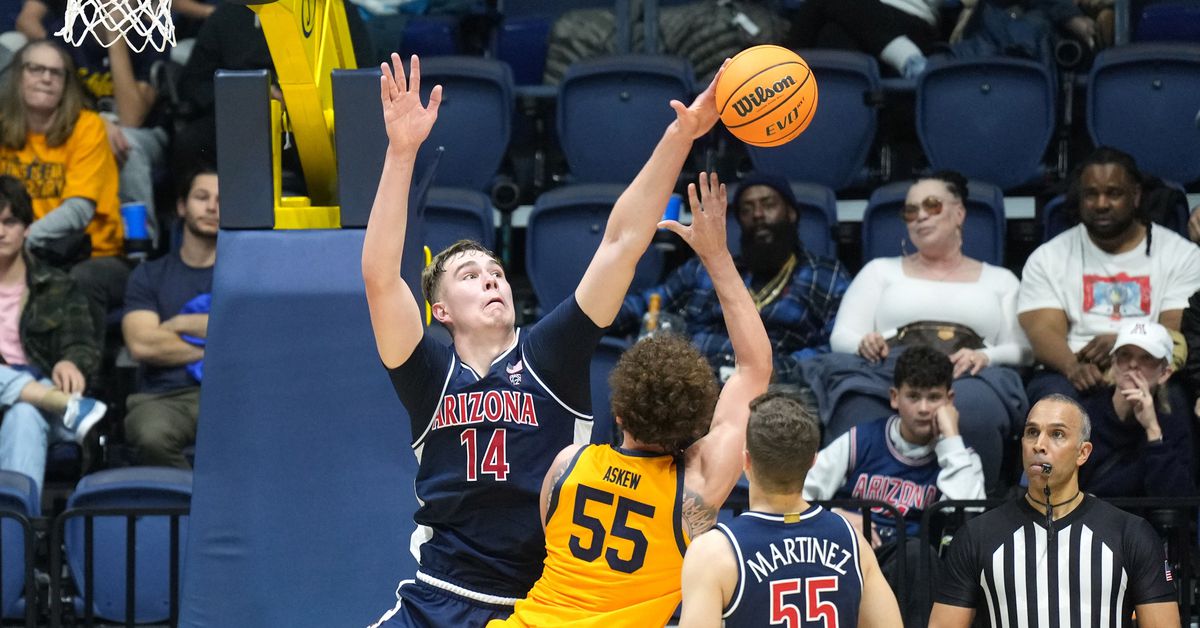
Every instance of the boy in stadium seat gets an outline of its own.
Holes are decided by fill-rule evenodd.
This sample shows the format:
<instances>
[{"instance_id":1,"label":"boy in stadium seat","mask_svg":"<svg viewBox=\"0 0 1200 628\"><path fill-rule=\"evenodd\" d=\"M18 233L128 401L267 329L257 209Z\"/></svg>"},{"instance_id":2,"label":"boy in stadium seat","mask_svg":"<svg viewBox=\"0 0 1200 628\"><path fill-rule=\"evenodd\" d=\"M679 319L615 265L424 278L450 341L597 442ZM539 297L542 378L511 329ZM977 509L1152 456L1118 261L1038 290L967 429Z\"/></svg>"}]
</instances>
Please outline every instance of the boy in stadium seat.
<instances>
[{"instance_id":1,"label":"boy in stadium seat","mask_svg":"<svg viewBox=\"0 0 1200 628\"><path fill-rule=\"evenodd\" d=\"M717 118L712 84L688 107L674 100L670 104L676 114L650 158L612 209L603 239L574 294L529 328L516 329L512 291L497 257L475 242L460 242L437 254L422 275L422 290L435 318L449 330L455 344L446 347L424 333L421 306L399 274L407 224L407 203L417 152L433 126L443 93L439 85L430 92L428 107L419 102L420 62L413 55L410 80L406 80L399 55L393 54L381 77L381 101L389 143L363 246L362 271L378 353L410 418L413 450L420 463L415 486L420 502L411 549L421 565L414 579L400 583L395 606L374 625L473 627L512 613L512 603L524 596L540 575L545 552L538 512L539 487L557 452L573 442L587 443L591 431L589 366L594 347L617 313L639 260L657 231L658 222L694 140L710 131Z\"/></svg>"},{"instance_id":2,"label":"boy in stadium seat","mask_svg":"<svg viewBox=\"0 0 1200 628\"><path fill-rule=\"evenodd\" d=\"M80 443L106 412L105 403L83 396L89 378L99 366L100 356L86 297L66 274L25 253L26 238L34 216L31 199L20 180L0 174L0 359L0 404L4 409L0 430L0 469L22 472L33 479L41 492L49 442L72 439Z\"/></svg>"},{"instance_id":3,"label":"boy in stadium seat","mask_svg":"<svg viewBox=\"0 0 1200 628\"><path fill-rule=\"evenodd\" d=\"M941 499L966 500L986 498L984 474L980 457L965 445L959 430L959 414L954 405L953 364L944 353L926 346L918 345L905 349L896 362L890 403L896 414L853 427L820 452L804 484L805 500L851 499L881 500L897 508L904 520L898 523L887 513L873 513L870 527L872 544L889 579L897 589L902 578L910 583L904 611L906 618L923 617L931 603L926 596L929 575L917 573L923 556L918 530L926 507ZM897 542L896 525L905 525L906 541L902 548ZM844 513L857 529L862 529L861 515ZM897 552L905 552L905 573L899 573ZM935 560L931 565L936 576L938 566Z\"/></svg>"}]
</instances>

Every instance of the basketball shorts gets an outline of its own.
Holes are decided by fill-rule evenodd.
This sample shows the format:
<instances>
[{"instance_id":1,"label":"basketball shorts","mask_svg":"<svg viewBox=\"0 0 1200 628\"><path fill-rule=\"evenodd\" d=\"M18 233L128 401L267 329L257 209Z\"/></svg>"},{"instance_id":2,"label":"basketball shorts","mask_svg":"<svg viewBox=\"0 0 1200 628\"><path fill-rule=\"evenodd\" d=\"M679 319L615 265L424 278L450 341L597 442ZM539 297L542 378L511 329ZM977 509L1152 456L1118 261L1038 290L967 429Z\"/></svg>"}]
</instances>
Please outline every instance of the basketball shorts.
<instances>
[{"instance_id":1,"label":"basketball shorts","mask_svg":"<svg viewBox=\"0 0 1200 628\"><path fill-rule=\"evenodd\" d=\"M513 607L506 605L494 605L470 599L419 581L405 580L397 587L397 605L368 628L462 628L486 625L491 619L505 619L513 613Z\"/></svg>"}]
</instances>

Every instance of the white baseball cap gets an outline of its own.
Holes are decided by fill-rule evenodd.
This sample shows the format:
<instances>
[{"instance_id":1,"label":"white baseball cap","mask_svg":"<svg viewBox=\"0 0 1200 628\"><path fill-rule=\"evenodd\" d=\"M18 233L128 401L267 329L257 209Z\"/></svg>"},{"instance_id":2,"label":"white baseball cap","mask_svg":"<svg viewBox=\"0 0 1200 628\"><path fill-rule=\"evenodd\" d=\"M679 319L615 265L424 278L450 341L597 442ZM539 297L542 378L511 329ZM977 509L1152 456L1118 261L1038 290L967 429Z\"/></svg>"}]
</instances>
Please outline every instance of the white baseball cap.
<instances>
[{"instance_id":1,"label":"white baseball cap","mask_svg":"<svg viewBox=\"0 0 1200 628\"><path fill-rule=\"evenodd\" d=\"M1168 330L1160 324L1146 321L1128 322L1122 325L1119 331L1113 347L1113 353L1122 346L1133 345L1141 348L1157 359L1167 359L1172 356L1174 349L1174 342Z\"/></svg>"}]
</instances>

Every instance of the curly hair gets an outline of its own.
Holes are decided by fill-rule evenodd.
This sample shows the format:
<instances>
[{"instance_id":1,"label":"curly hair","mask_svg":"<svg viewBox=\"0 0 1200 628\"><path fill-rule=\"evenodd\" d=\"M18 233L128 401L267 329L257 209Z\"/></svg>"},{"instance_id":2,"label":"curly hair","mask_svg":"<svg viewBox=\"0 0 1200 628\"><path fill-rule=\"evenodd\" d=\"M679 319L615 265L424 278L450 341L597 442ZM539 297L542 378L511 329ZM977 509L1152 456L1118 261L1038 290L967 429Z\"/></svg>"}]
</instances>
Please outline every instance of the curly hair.
<instances>
[{"instance_id":1,"label":"curly hair","mask_svg":"<svg viewBox=\"0 0 1200 628\"><path fill-rule=\"evenodd\" d=\"M811 407L793 395L783 392L768 392L751 401L746 437L746 448L753 466L754 482L767 493L795 493L801 491L821 441L819 421Z\"/></svg>"},{"instance_id":2,"label":"curly hair","mask_svg":"<svg viewBox=\"0 0 1200 628\"><path fill-rule=\"evenodd\" d=\"M687 339L671 334L659 334L640 341L624 353L610 375L612 414L620 419L622 427L641 443L663 447L670 453L678 455L695 440L708 431L719 390L712 371L707 362Z\"/></svg>"},{"instance_id":3,"label":"curly hair","mask_svg":"<svg viewBox=\"0 0 1200 628\"><path fill-rule=\"evenodd\" d=\"M422 270L421 279L421 286L424 298L431 303L435 303L437 291L449 260L460 254L472 251L479 251L485 254L498 264L504 266L495 253L477 241L464 239L456 242L434 255L428 265Z\"/></svg>"},{"instance_id":4,"label":"curly hair","mask_svg":"<svg viewBox=\"0 0 1200 628\"><path fill-rule=\"evenodd\" d=\"M893 380L894 388L899 389L905 384L915 389L942 387L949 389L953 382L953 366L946 354L929 346L917 345L908 348L897 358Z\"/></svg>"}]
</instances>

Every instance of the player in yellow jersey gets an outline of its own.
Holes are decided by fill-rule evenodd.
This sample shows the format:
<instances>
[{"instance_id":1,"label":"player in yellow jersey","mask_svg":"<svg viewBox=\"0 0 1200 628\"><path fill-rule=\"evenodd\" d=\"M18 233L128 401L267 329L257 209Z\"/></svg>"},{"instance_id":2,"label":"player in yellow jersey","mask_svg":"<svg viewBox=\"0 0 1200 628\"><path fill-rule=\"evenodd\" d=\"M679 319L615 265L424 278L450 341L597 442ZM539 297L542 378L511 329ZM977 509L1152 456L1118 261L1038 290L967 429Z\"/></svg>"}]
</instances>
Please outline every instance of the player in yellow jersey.
<instances>
[{"instance_id":1,"label":"player in yellow jersey","mask_svg":"<svg viewBox=\"0 0 1200 628\"><path fill-rule=\"evenodd\" d=\"M680 235L697 253L714 283L737 360L737 368L718 395L710 365L686 339L670 335L649 337L627 351L611 375L613 415L623 434L622 446L596 445L567 447L557 456L542 485L542 504L547 554L541 578L507 621L490 621L489 627L663 627L680 601L680 574L683 556L690 539L714 527L718 511L740 475L750 401L766 390L772 371L771 346L754 304L732 261L726 242L726 191L715 175L700 174L698 185L688 185L694 223L689 228L670 220L661 225Z\"/></svg>"}]
</instances>

